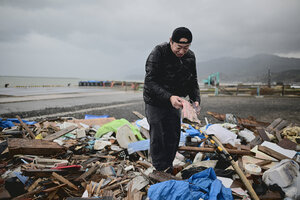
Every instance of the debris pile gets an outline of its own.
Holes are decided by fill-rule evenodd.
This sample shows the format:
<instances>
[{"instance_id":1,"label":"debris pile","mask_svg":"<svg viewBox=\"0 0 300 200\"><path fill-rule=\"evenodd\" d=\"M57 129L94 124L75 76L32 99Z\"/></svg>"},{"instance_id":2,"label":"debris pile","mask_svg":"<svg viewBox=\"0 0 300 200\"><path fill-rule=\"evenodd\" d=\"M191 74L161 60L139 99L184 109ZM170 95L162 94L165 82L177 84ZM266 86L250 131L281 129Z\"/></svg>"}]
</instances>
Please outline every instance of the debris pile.
<instances>
[{"instance_id":1,"label":"debris pile","mask_svg":"<svg viewBox=\"0 0 300 200\"><path fill-rule=\"evenodd\" d=\"M240 118L231 114L207 113L221 122L212 124L206 119L206 125L195 119L195 115L183 114L192 117L193 121L184 116L179 148L173 163L174 167L171 172L157 171L152 166L149 151L149 126L146 118L137 112L133 112L141 119L131 123L124 119L117 119L107 116L98 116L86 115L84 119L65 118L43 119L36 122L23 121L18 115L16 119L0 119L1 140L0 147L1 158L0 165L0 199L83 199L95 197L103 199L208 199L280 199L287 197L291 199L300 199L299 187L300 181L299 167L300 157L299 149L300 137L300 127L281 119L275 119L272 123L260 122L251 117L247 119Z\"/></svg>"}]
</instances>

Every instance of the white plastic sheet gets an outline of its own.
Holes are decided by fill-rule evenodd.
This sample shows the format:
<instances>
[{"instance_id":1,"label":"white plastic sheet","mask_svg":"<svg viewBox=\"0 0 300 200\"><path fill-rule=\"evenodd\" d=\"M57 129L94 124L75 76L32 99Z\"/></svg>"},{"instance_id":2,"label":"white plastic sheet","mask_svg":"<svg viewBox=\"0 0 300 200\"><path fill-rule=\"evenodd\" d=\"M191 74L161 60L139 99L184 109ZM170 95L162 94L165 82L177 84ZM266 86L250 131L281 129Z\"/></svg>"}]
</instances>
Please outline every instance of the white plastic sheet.
<instances>
[{"instance_id":1,"label":"white plastic sheet","mask_svg":"<svg viewBox=\"0 0 300 200\"><path fill-rule=\"evenodd\" d=\"M237 145L235 144L240 144L240 140L238 139L236 134L230 131L225 128L224 128L219 124L212 124L214 125L210 125L205 132L206 132L207 135L215 135L219 140L222 144L226 144L228 143L232 145L233 146Z\"/></svg>"}]
</instances>

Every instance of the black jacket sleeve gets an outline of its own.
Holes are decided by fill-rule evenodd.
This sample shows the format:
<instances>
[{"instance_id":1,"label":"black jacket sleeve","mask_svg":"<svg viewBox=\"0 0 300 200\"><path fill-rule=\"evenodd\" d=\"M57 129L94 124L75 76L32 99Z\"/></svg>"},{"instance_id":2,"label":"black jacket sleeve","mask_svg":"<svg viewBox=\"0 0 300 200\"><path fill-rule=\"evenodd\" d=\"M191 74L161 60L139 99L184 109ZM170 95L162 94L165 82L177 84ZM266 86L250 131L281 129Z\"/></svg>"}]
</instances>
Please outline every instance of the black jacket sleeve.
<instances>
[{"instance_id":1,"label":"black jacket sleeve","mask_svg":"<svg viewBox=\"0 0 300 200\"><path fill-rule=\"evenodd\" d=\"M168 102L170 102L169 98L173 95L163 88L163 84L161 83L160 82L161 78L159 77L163 76L162 70L160 65L162 57L162 51L159 46L156 46L150 54L146 62L146 67L145 84L145 88L148 92L149 93L154 96L162 102L170 103Z\"/></svg>"},{"instance_id":2,"label":"black jacket sleeve","mask_svg":"<svg viewBox=\"0 0 300 200\"><path fill-rule=\"evenodd\" d=\"M201 102L200 96L200 92L198 83L196 67L196 60L194 55L193 54L194 58L194 62L195 61L193 65L194 65L192 69L192 78L191 83L192 81L191 85L192 85L189 95L189 97L193 102L198 101L200 106L200 100Z\"/></svg>"}]
</instances>

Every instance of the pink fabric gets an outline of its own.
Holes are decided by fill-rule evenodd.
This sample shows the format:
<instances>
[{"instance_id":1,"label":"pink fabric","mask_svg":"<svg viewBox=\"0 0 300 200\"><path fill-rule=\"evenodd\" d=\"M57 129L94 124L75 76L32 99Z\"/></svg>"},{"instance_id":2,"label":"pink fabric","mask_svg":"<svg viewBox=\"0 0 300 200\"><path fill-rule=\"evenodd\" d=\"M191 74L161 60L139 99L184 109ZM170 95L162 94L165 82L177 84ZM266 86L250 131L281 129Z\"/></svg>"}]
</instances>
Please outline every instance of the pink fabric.
<instances>
[{"instance_id":1,"label":"pink fabric","mask_svg":"<svg viewBox=\"0 0 300 200\"><path fill-rule=\"evenodd\" d=\"M186 100L183 100L182 102L183 106L182 111L182 119L187 119L192 122L199 123L200 123L200 121L197 116L196 112L192 105Z\"/></svg>"}]
</instances>

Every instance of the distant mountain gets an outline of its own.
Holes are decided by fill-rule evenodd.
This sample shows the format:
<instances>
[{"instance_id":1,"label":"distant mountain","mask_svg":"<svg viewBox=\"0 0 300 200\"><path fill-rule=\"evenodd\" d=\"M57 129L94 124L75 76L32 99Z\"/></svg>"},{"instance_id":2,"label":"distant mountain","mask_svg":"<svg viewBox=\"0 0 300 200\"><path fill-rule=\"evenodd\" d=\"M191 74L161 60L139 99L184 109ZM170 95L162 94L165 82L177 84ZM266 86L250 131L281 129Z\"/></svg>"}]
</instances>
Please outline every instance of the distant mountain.
<instances>
[{"instance_id":1,"label":"distant mountain","mask_svg":"<svg viewBox=\"0 0 300 200\"><path fill-rule=\"evenodd\" d=\"M289 70L285 71L277 73L271 74L271 80L277 82L291 83L294 82L300 82L300 70Z\"/></svg>"},{"instance_id":2,"label":"distant mountain","mask_svg":"<svg viewBox=\"0 0 300 200\"><path fill-rule=\"evenodd\" d=\"M221 83L224 82L267 82L268 72L269 68L271 72L271 81L281 82L288 83L296 82L300 82L300 58L291 58L281 57L274 55L263 54L259 54L248 58L238 58L228 57L211 60L203 62L198 62L197 65L198 81L202 83L202 80L207 78L210 74L218 72L220 73L220 79ZM131 69L129 70L133 73L124 75L123 80L137 80L144 81L145 70L143 66L139 68Z\"/></svg>"},{"instance_id":3,"label":"distant mountain","mask_svg":"<svg viewBox=\"0 0 300 200\"><path fill-rule=\"evenodd\" d=\"M298 82L300 77L300 59L296 58L289 58L281 57L274 55L260 54L255 56L247 58L234 58L230 57L222 58L211 60L204 62L198 62L197 64L198 80L206 79L211 73L220 72L220 80L225 82L240 81L240 82L257 81L267 82L267 78L268 68L271 72L271 81L292 82Z\"/></svg>"}]
</instances>

